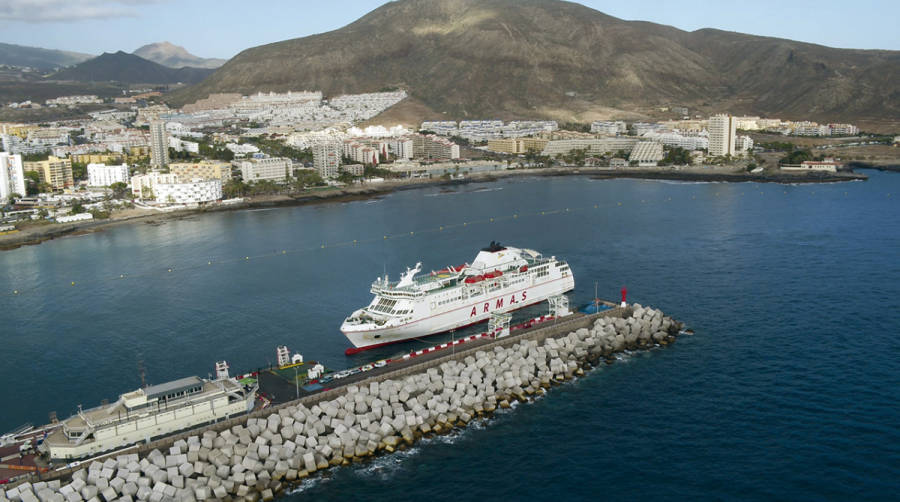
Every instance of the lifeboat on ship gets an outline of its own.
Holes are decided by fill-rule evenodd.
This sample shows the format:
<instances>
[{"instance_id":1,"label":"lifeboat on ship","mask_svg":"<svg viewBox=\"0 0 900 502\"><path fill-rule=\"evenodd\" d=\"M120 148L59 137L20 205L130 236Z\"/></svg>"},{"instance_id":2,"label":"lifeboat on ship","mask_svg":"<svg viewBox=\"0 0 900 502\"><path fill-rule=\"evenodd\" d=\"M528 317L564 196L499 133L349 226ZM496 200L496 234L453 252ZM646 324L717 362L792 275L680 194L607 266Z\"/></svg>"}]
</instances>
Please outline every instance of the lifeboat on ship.
<instances>
[{"instance_id":1,"label":"lifeboat on ship","mask_svg":"<svg viewBox=\"0 0 900 502\"><path fill-rule=\"evenodd\" d=\"M528 266L526 265L524 265L520 267L519 270L520 273L523 273L528 271Z\"/></svg>"},{"instance_id":2,"label":"lifeboat on ship","mask_svg":"<svg viewBox=\"0 0 900 502\"><path fill-rule=\"evenodd\" d=\"M485 276L479 275L475 276L470 276L466 278L464 282L467 284L473 284L484 281L485 280Z\"/></svg>"}]
</instances>

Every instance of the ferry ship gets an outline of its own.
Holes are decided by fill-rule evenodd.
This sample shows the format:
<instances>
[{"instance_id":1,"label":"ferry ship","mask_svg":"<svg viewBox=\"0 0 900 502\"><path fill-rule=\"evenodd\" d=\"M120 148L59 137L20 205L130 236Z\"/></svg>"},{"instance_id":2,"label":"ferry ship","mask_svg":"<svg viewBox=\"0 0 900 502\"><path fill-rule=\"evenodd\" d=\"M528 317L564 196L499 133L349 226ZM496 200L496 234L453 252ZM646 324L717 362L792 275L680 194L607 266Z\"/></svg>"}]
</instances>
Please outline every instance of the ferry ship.
<instances>
[{"instance_id":1,"label":"ferry ship","mask_svg":"<svg viewBox=\"0 0 900 502\"><path fill-rule=\"evenodd\" d=\"M233 379L223 378L208 380L194 376L139 389L122 395L115 403L102 405L88 410L78 410L77 414L67 419L43 441L42 448L52 460L77 459L166 435L174 432L248 412L254 407L258 386L245 386Z\"/></svg>"},{"instance_id":2,"label":"ferry ship","mask_svg":"<svg viewBox=\"0 0 900 502\"><path fill-rule=\"evenodd\" d=\"M493 241L490 246L481 250L471 264L466 264L420 275L422 263L406 271L398 282L390 282L387 276L376 279L371 288L374 297L369 305L352 313L342 324L341 331L358 350L366 349L415 338L448 331L488 320L492 314L512 311L541 302L574 289L574 278L568 264L553 257L548 258L533 250L507 247Z\"/></svg>"}]
</instances>

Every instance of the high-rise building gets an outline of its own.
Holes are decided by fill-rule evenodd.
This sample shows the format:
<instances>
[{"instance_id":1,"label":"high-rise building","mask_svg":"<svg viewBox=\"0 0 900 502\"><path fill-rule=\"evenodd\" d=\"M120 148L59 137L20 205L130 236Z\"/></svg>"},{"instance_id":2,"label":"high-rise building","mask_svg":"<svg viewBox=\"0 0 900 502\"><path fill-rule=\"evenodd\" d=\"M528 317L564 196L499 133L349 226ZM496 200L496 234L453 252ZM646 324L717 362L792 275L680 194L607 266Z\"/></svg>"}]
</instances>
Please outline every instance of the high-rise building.
<instances>
[{"instance_id":1,"label":"high-rise building","mask_svg":"<svg viewBox=\"0 0 900 502\"><path fill-rule=\"evenodd\" d=\"M718 157L729 155L734 156L736 143L736 124L734 118L726 114L721 114L710 117L708 126L709 138L709 156Z\"/></svg>"},{"instance_id":2,"label":"high-rise building","mask_svg":"<svg viewBox=\"0 0 900 502\"><path fill-rule=\"evenodd\" d=\"M51 190L55 191L73 187L74 181L71 160L59 158L51 155L48 160L31 162L24 162L23 167L24 171L34 171L38 172L41 182L50 186Z\"/></svg>"},{"instance_id":3,"label":"high-rise building","mask_svg":"<svg viewBox=\"0 0 900 502\"><path fill-rule=\"evenodd\" d=\"M312 146L313 160L314 168L323 179L329 179L336 178L339 174L339 169L341 165L341 145L334 142L323 141Z\"/></svg>"},{"instance_id":4,"label":"high-rise building","mask_svg":"<svg viewBox=\"0 0 900 502\"><path fill-rule=\"evenodd\" d=\"M167 166L169 162L168 149L168 141L165 122L161 121L150 121L150 127L151 159L151 166L156 167L163 167Z\"/></svg>"},{"instance_id":5,"label":"high-rise building","mask_svg":"<svg viewBox=\"0 0 900 502\"><path fill-rule=\"evenodd\" d=\"M6 152L0 152L0 204L6 204L12 194L17 194L21 196L26 196L26 191L23 166L21 155L12 155Z\"/></svg>"}]
</instances>

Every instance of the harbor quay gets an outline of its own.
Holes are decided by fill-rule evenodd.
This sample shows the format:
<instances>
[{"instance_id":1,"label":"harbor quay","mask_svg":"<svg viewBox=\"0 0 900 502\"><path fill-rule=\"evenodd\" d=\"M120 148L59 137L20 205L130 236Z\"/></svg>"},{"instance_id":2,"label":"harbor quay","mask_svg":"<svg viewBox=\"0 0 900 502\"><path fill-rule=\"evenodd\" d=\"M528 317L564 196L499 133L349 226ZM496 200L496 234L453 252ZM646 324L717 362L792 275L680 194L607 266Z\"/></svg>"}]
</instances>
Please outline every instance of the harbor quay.
<instances>
[{"instance_id":1,"label":"harbor quay","mask_svg":"<svg viewBox=\"0 0 900 502\"><path fill-rule=\"evenodd\" d=\"M655 309L635 304L628 306L611 306L595 314L573 314L533 328L515 331L506 336L476 340L459 348L429 352L341 382L339 386L149 443L137 445L63 469L40 473L0 489L0 501L131 501L269 500L317 471L363 461L372 456L402 450L424 437L450 432L516 401L526 402L597 365L613 362L618 352L663 346L673 343L684 326Z\"/></svg>"}]
</instances>

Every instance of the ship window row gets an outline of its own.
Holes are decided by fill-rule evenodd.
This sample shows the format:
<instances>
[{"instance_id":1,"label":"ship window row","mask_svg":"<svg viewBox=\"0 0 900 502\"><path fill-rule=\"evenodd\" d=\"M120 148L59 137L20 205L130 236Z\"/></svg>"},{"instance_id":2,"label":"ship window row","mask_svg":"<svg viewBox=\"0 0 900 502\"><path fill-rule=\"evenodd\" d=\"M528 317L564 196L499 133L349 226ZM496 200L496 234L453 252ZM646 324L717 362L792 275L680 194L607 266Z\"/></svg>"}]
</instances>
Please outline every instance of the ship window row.
<instances>
[{"instance_id":1,"label":"ship window row","mask_svg":"<svg viewBox=\"0 0 900 502\"><path fill-rule=\"evenodd\" d=\"M387 313L391 311L396 304L398 300L387 299L382 297L374 308L374 310L381 312Z\"/></svg>"},{"instance_id":2,"label":"ship window row","mask_svg":"<svg viewBox=\"0 0 900 502\"><path fill-rule=\"evenodd\" d=\"M191 388L183 390L184 391L170 393L163 396L163 399L170 400L181 397L198 392L202 390L202 386L196 386Z\"/></svg>"},{"instance_id":3,"label":"ship window row","mask_svg":"<svg viewBox=\"0 0 900 502\"><path fill-rule=\"evenodd\" d=\"M549 275L549 265L545 265L535 269L535 277L538 278L543 277Z\"/></svg>"},{"instance_id":4,"label":"ship window row","mask_svg":"<svg viewBox=\"0 0 900 502\"><path fill-rule=\"evenodd\" d=\"M447 299L437 302L438 305L442 305L456 301L457 301L461 299L460 295L455 297L447 298Z\"/></svg>"}]
</instances>

